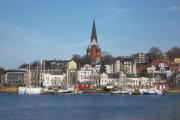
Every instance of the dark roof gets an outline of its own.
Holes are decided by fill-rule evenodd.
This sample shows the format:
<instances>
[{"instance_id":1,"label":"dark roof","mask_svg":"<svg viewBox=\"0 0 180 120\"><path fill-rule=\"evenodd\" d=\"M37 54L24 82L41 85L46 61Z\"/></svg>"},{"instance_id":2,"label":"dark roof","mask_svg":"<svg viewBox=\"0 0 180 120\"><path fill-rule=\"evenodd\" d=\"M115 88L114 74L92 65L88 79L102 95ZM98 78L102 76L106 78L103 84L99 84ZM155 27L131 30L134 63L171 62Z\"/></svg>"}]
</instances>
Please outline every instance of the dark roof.
<instances>
[{"instance_id":1,"label":"dark roof","mask_svg":"<svg viewBox=\"0 0 180 120\"><path fill-rule=\"evenodd\" d=\"M123 62L128 61L135 62L135 59L133 58L123 58L122 60Z\"/></svg>"},{"instance_id":2,"label":"dark roof","mask_svg":"<svg viewBox=\"0 0 180 120\"><path fill-rule=\"evenodd\" d=\"M166 71L170 70L170 67L163 67L165 70ZM161 67L156 67L156 71L157 69L159 71Z\"/></svg>"},{"instance_id":3,"label":"dark roof","mask_svg":"<svg viewBox=\"0 0 180 120\"><path fill-rule=\"evenodd\" d=\"M25 70L6 70L5 73L10 72L28 72Z\"/></svg>"},{"instance_id":4,"label":"dark roof","mask_svg":"<svg viewBox=\"0 0 180 120\"><path fill-rule=\"evenodd\" d=\"M0 68L0 74L4 74L5 71L3 71L5 70Z\"/></svg>"},{"instance_id":5,"label":"dark roof","mask_svg":"<svg viewBox=\"0 0 180 120\"><path fill-rule=\"evenodd\" d=\"M107 74L108 76L108 78L119 78L119 74Z\"/></svg>"},{"instance_id":6,"label":"dark roof","mask_svg":"<svg viewBox=\"0 0 180 120\"><path fill-rule=\"evenodd\" d=\"M95 19L93 22L92 34L91 37L91 43L93 39L95 39L97 43L97 36L96 32Z\"/></svg>"},{"instance_id":7,"label":"dark roof","mask_svg":"<svg viewBox=\"0 0 180 120\"><path fill-rule=\"evenodd\" d=\"M61 63L66 63L72 61L70 60L43 60L43 62L47 62L52 63L50 62Z\"/></svg>"},{"instance_id":8,"label":"dark roof","mask_svg":"<svg viewBox=\"0 0 180 120\"><path fill-rule=\"evenodd\" d=\"M129 78L139 78L141 76L134 74L127 74L126 77Z\"/></svg>"},{"instance_id":9,"label":"dark roof","mask_svg":"<svg viewBox=\"0 0 180 120\"><path fill-rule=\"evenodd\" d=\"M145 77L149 78L151 76L148 74L127 74L126 77L133 78L138 78Z\"/></svg>"},{"instance_id":10,"label":"dark roof","mask_svg":"<svg viewBox=\"0 0 180 120\"><path fill-rule=\"evenodd\" d=\"M127 61L135 62L135 58L134 58L130 56L123 56L115 58L115 60L120 60L122 62L129 62Z\"/></svg>"}]
</instances>

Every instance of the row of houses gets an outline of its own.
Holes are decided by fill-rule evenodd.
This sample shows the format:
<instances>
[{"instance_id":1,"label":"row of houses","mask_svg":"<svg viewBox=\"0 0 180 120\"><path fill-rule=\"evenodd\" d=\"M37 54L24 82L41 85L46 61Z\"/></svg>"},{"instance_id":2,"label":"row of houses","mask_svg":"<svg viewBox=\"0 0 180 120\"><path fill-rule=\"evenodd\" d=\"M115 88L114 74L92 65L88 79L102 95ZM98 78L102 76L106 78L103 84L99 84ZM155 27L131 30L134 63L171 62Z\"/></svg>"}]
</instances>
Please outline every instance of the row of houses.
<instances>
[{"instance_id":1,"label":"row of houses","mask_svg":"<svg viewBox=\"0 0 180 120\"><path fill-rule=\"evenodd\" d=\"M179 74L178 71L180 71L180 67L179 63L170 63L169 61L165 60L160 60L154 61L150 64L146 65L145 68L141 69L141 70L145 70L145 74L141 74L141 72L143 71L139 72L139 68L136 65L136 60L133 58L127 57L123 57L125 58L117 58L115 62L110 65L105 65L106 67L106 72L104 73L100 73L100 69L101 65L91 65L87 64L81 67L78 71L78 81L83 82L90 82L95 86L106 86L109 84L111 84L115 86L123 86L121 85L128 87L148 87L167 88L168 85L171 80L173 82L172 77L175 73ZM176 78L175 79L175 83L180 85L180 80ZM123 74L123 83L122 81L121 74Z\"/></svg>"},{"instance_id":2,"label":"row of houses","mask_svg":"<svg viewBox=\"0 0 180 120\"><path fill-rule=\"evenodd\" d=\"M81 85L82 89L83 84L88 86L95 87L101 86L105 87L110 84L116 87L122 87L124 86L130 88L144 87L155 86L159 86L162 84L167 88L168 79L172 76L175 71L179 70L180 67L179 64L171 63L167 61L155 61L151 64L147 66L139 72L140 70L136 65L136 59L128 57L122 57L120 58L116 58L115 62L110 65L104 65L107 72L101 72L101 64L92 65L86 64L81 67L77 70L77 64L74 60L68 61L63 61L63 62L55 60L47 61L42 61L41 67L36 67L39 69L37 70L20 69L16 70L9 70L5 71L3 75L1 73L1 83L12 85L20 84L21 85L25 85L29 84L29 77L32 85L37 86L41 86L49 88L50 87L62 87L60 88L66 87L67 84L72 85ZM146 71L146 74L140 74L142 70ZM177 77L175 82L179 84ZM58 65L63 67L56 67L56 63ZM62 70L62 68L65 69L66 70Z\"/></svg>"}]
</instances>

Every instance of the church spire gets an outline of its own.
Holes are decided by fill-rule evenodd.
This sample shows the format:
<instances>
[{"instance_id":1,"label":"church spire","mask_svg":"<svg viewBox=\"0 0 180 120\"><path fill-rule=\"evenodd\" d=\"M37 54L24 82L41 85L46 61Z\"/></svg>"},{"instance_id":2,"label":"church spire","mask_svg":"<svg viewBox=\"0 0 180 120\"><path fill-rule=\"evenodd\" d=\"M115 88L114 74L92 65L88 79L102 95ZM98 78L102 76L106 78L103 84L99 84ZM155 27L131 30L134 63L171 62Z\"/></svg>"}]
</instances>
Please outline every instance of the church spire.
<instances>
[{"instance_id":1,"label":"church spire","mask_svg":"<svg viewBox=\"0 0 180 120\"><path fill-rule=\"evenodd\" d=\"M93 20L93 25L91 38L91 43L93 40L93 38L96 42L97 44L97 36L96 31L95 20Z\"/></svg>"}]
</instances>

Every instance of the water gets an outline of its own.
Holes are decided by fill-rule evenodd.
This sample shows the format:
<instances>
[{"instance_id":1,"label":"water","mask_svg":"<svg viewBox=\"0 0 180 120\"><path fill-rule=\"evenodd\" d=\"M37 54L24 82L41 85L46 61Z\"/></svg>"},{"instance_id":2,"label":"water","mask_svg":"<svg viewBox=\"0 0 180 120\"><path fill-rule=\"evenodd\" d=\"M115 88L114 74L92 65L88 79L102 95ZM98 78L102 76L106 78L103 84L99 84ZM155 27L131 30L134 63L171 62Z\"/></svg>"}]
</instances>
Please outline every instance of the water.
<instances>
[{"instance_id":1,"label":"water","mask_svg":"<svg viewBox=\"0 0 180 120\"><path fill-rule=\"evenodd\" d=\"M0 94L0 120L180 120L180 95L155 96L130 96L126 95L122 96L120 95L98 94L93 94L71 95L44 95L28 96L12 94L11 95L5 94Z\"/></svg>"}]
</instances>

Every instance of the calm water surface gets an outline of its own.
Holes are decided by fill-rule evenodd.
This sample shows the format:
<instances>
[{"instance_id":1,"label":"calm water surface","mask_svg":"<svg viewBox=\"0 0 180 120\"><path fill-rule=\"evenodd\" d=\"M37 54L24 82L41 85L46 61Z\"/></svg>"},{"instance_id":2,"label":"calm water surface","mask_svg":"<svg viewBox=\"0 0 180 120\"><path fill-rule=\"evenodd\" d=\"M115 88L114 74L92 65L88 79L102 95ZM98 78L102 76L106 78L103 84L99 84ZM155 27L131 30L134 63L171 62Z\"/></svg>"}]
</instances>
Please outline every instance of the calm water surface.
<instances>
[{"instance_id":1,"label":"calm water surface","mask_svg":"<svg viewBox=\"0 0 180 120\"><path fill-rule=\"evenodd\" d=\"M129 95L123 96L119 95L99 94L93 94L71 95L44 95L28 96L12 94L8 95L9 94L0 94L0 120L180 120L180 95L155 96L127 96Z\"/></svg>"}]
</instances>

